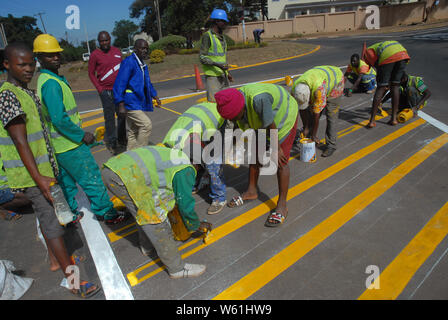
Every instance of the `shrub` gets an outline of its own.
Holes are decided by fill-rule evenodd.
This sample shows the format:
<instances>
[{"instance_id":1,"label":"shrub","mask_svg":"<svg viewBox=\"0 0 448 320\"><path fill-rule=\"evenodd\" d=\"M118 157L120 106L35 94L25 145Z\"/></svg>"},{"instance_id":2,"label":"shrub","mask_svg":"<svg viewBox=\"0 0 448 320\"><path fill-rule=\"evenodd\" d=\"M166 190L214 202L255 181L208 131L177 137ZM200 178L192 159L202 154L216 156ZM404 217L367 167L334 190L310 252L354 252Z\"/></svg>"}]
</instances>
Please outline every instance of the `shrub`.
<instances>
[{"instance_id":1,"label":"shrub","mask_svg":"<svg viewBox=\"0 0 448 320\"><path fill-rule=\"evenodd\" d=\"M150 62L154 64L155 63L161 63L163 62L166 55L164 51L162 50L156 49L152 51L150 55Z\"/></svg>"},{"instance_id":2,"label":"shrub","mask_svg":"<svg viewBox=\"0 0 448 320\"><path fill-rule=\"evenodd\" d=\"M185 48L186 42L186 38L182 36L174 35L168 35L151 44L149 48L150 52L151 52L158 49L158 50L162 50L166 53L168 54L175 53L180 49Z\"/></svg>"},{"instance_id":3,"label":"shrub","mask_svg":"<svg viewBox=\"0 0 448 320\"><path fill-rule=\"evenodd\" d=\"M228 35L224 34L224 37L226 41L228 47L234 46L235 45L235 41L230 37Z\"/></svg>"}]
</instances>

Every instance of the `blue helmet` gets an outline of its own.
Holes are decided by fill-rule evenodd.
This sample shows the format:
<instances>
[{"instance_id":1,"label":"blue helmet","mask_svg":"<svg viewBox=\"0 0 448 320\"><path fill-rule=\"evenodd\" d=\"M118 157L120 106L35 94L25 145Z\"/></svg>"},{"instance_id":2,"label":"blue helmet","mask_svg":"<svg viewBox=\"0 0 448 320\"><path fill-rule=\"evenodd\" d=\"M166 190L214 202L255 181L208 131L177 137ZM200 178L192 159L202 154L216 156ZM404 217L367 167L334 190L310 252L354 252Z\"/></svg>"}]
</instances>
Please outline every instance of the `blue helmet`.
<instances>
[{"instance_id":1,"label":"blue helmet","mask_svg":"<svg viewBox=\"0 0 448 320\"><path fill-rule=\"evenodd\" d=\"M210 18L213 19L219 20L223 20L227 22L229 22L227 15L225 11L221 9L214 9L211 14Z\"/></svg>"}]
</instances>

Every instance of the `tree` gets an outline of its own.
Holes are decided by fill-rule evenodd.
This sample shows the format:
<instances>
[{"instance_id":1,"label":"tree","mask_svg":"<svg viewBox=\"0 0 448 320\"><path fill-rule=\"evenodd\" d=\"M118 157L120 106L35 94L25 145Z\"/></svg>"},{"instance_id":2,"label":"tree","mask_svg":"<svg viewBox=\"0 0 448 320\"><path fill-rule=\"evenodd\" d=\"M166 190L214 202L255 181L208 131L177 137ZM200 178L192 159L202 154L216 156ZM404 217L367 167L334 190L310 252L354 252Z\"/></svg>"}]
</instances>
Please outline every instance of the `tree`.
<instances>
[{"instance_id":1,"label":"tree","mask_svg":"<svg viewBox=\"0 0 448 320\"><path fill-rule=\"evenodd\" d=\"M124 48L129 46L129 40L130 38L132 42L132 37L133 33L137 32L139 28L136 24L129 20L119 20L121 21L116 21L115 24L112 34L115 38L113 45L120 48Z\"/></svg>"},{"instance_id":2,"label":"tree","mask_svg":"<svg viewBox=\"0 0 448 320\"><path fill-rule=\"evenodd\" d=\"M4 27L6 36L8 43L12 43L17 41L21 41L27 43L31 47L32 47L34 40L42 31L37 27L36 18L25 16L18 18L8 14L7 17L0 17L0 22Z\"/></svg>"},{"instance_id":3,"label":"tree","mask_svg":"<svg viewBox=\"0 0 448 320\"><path fill-rule=\"evenodd\" d=\"M193 0L159 0L160 13L162 25L162 32L164 35L171 34L188 36L204 27L213 9L218 8L226 10L231 24L238 24L239 20L237 14L237 9L240 4L240 0L205 0L201 1ZM143 16L143 20L141 24L142 30L150 34L155 40L158 39L158 31L155 5L153 0L135 0L130 7L130 18L139 18Z\"/></svg>"}]
</instances>

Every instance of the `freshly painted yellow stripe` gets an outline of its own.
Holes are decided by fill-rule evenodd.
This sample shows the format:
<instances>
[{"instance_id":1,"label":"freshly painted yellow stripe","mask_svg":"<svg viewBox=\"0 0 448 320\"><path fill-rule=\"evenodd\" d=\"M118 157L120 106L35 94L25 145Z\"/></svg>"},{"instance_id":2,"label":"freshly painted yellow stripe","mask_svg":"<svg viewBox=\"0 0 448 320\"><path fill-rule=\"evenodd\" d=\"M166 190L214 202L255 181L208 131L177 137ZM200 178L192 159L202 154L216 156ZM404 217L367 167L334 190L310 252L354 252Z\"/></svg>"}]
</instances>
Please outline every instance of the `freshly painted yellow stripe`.
<instances>
[{"instance_id":1,"label":"freshly painted yellow stripe","mask_svg":"<svg viewBox=\"0 0 448 320\"><path fill-rule=\"evenodd\" d=\"M288 194L288 200L293 198L306 191L366 156L396 139L425 123L421 118L403 127L374 143L366 147L344 159L306 180L289 189ZM274 208L279 196L275 196L245 213L216 228L210 234L207 243L196 247L188 252L182 255L184 259L225 237L229 234L253 221ZM164 266L151 273L139 278L137 275L155 263L149 263L127 274L127 276L132 286L143 282L164 269ZM193 240L192 243L198 242L200 240Z\"/></svg>"},{"instance_id":2,"label":"freshly painted yellow stripe","mask_svg":"<svg viewBox=\"0 0 448 320\"><path fill-rule=\"evenodd\" d=\"M125 234L121 235L119 235L120 232L136 225L136 222L134 222L114 231L107 234L108 238L111 243L116 241L130 234L129 232ZM137 231L135 228L132 232L133 233Z\"/></svg>"},{"instance_id":3,"label":"freshly painted yellow stripe","mask_svg":"<svg viewBox=\"0 0 448 320\"><path fill-rule=\"evenodd\" d=\"M82 124L82 128L84 128L88 127L93 126L100 123L104 123L104 118L102 117L98 118L97 118L87 121L83 122Z\"/></svg>"},{"instance_id":4,"label":"freshly painted yellow stripe","mask_svg":"<svg viewBox=\"0 0 448 320\"><path fill-rule=\"evenodd\" d=\"M80 115L81 119L84 119L95 115L102 114L103 112L103 110L98 110L94 111L86 113Z\"/></svg>"},{"instance_id":5,"label":"freshly painted yellow stripe","mask_svg":"<svg viewBox=\"0 0 448 320\"><path fill-rule=\"evenodd\" d=\"M448 201L401 252L387 267L379 276L379 281L380 289L369 288L357 299L361 300L389 300L396 299L403 290L414 275L421 266L432 253L448 233Z\"/></svg>"},{"instance_id":6,"label":"freshly painted yellow stripe","mask_svg":"<svg viewBox=\"0 0 448 320\"><path fill-rule=\"evenodd\" d=\"M214 300L226 300L230 299L235 300L246 299L260 289L295 263L330 236L393 186L430 156L437 151L448 142L448 134L443 134L434 140L389 173L345 205L321 223L250 273L215 297Z\"/></svg>"}]
</instances>

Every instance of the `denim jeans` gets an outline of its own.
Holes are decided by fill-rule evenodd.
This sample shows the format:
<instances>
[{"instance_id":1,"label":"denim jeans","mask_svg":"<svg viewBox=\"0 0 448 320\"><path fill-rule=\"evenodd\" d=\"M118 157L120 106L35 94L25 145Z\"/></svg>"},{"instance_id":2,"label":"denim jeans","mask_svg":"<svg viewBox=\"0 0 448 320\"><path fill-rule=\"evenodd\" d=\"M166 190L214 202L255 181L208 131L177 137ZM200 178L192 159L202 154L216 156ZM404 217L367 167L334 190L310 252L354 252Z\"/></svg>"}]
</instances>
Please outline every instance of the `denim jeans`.
<instances>
[{"instance_id":1,"label":"denim jeans","mask_svg":"<svg viewBox=\"0 0 448 320\"><path fill-rule=\"evenodd\" d=\"M100 98L102 103L105 122L105 133L104 140L107 145L116 146L117 143L125 146L127 145L126 130L126 118L117 117L117 125L114 118L116 113L118 117L118 106L114 104L113 94L112 90L103 90L100 94Z\"/></svg>"},{"instance_id":2,"label":"denim jeans","mask_svg":"<svg viewBox=\"0 0 448 320\"><path fill-rule=\"evenodd\" d=\"M223 165L221 164L211 163L206 165L206 169L210 176L210 187L211 191L209 195L212 201L217 201L221 202L226 200L226 185L224 180L223 169Z\"/></svg>"}]
</instances>

